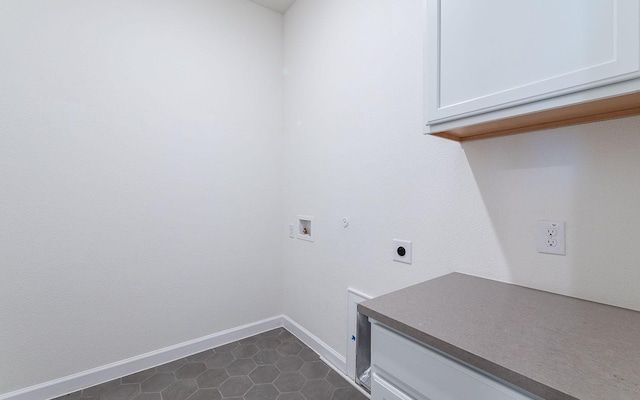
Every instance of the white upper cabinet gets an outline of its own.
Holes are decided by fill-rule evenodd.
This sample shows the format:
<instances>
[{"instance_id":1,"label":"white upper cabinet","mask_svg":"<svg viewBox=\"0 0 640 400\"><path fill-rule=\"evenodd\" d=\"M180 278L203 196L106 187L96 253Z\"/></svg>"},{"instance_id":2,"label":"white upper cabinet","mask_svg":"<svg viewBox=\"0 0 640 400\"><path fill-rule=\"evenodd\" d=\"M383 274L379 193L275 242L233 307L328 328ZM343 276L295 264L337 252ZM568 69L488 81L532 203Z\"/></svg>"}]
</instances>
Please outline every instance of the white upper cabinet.
<instances>
[{"instance_id":1,"label":"white upper cabinet","mask_svg":"<svg viewBox=\"0 0 640 400\"><path fill-rule=\"evenodd\" d=\"M439 132L490 121L631 93L640 89L640 0L426 0L425 61L425 96L427 133Z\"/></svg>"}]
</instances>

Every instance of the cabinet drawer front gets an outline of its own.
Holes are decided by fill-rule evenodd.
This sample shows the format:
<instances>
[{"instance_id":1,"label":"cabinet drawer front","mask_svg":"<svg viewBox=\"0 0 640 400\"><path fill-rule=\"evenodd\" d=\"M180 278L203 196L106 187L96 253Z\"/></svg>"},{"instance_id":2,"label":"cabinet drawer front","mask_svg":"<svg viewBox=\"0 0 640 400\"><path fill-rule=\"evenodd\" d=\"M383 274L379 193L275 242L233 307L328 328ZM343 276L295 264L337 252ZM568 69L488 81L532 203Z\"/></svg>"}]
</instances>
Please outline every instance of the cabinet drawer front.
<instances>
[{"instance_id":1,"label":"cabinet drawer front","mask_svg":"<svg viewBox=\"0 0 640 400\"><path fill-rule=\"evenodd\" d=\"M522 1L496 0L473 2L462 0L427 0L427 28L425 44L427 118L429 123L438 123L585 90L635 78L640 75L640 61L639 6L636 0L527 0Z\"/></svg>"},{"instance_id":2,"label":"cabinet drawer front","mask_svg":"<svg viewBox=\"0 0 640 400\"><path fill-rule=\"evenodd\" d=\"M414 399L391 384L378 375L374 373L372 379L372 395L371 400L414 400Z\"/></svg>"},{"instance_id":3,"label":"cabinet drawer front","mask_svg":"<svg viewBox=\"0 0 640 400\"><path fill-rule=\"evenodd\" d=\"M372 323L372 358L373 372L393 382L397 382L400 389L409 393L417 393L431 400L529 400L534 399L453 360L439 354L376 323Z\"/></svg>"}]
</instances>

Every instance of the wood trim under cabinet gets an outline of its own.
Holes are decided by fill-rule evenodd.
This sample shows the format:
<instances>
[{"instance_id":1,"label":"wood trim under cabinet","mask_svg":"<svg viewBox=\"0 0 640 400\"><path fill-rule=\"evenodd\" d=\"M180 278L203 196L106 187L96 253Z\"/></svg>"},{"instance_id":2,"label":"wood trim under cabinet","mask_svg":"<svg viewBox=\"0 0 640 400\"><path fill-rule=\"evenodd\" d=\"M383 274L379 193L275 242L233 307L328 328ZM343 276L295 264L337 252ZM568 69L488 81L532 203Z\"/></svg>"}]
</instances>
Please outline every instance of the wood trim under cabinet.
<instances>
[{"instance_id":1,"label":"wood trim under cabinet","mask_svg":"<svg viewBox=\"0 0 640 400\"><path fill-rule=\"evenodd\" d=\"M631 116L640 115L640 92L630 94L548 110L477 124L436 133L432 135L461 142L535 131L601 121Z\"/></svg>"}]
</instances>

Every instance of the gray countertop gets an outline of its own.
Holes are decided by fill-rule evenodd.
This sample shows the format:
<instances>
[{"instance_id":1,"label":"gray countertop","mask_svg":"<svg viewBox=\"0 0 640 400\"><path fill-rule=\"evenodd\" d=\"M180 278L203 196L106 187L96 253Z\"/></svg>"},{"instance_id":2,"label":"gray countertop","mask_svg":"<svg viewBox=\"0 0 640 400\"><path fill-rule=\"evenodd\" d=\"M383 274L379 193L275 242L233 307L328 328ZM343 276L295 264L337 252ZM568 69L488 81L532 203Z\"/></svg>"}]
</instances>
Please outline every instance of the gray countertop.
<instances>
[{"instance_id":1,"label":"gray countertop","mask_svg":"<svg viewBox=\"0 0 640 400\"><path fill-rule=\"evenodd\" d=\"M545 399L592 399L596 400L640 399L640 312L620 308L471 276L458 273L453 273L366 301L358 305L358 311L406 335Z\"/></svg>"}]
</instances>

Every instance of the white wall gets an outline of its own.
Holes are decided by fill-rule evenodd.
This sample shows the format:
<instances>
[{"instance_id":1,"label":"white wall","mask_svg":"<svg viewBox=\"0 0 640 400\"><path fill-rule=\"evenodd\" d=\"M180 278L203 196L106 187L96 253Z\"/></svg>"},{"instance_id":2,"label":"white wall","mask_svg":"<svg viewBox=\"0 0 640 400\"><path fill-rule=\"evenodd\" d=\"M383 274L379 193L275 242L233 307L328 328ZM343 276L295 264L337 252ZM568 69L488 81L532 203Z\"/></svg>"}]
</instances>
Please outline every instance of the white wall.
<instances>
[{"instance_id":1,"label":"white wall","mask_svg":"<svg viewBox=\"0 0 640 400\"><path fill-rule=\"evenodd\" d=\"M482 141L466 143L463 147L482 197L512 281L527 286L633 309L640 310L640 270L638 262L640 258L640 167L640 116L612 121ZM536 233L535 222L544 219L567 221L567 256L542 255L535 252Z\"/></svg>"},{"instance_id":2,"label":"white wall","mask_svg":"<svg viewBox=\"0 0 640 400\"><path fill-rule=\"evenodd\" d=\"M283 226L294 221L297 214L314 215L314 243L289 238L284 241L284 312L344 355L346 350L347 286L375 296L455 270L640 310L638 259L640 255L640 158L640 117L461 144L422 135L422 83L421 0L298 0L285 15L285 205ZM545 219L567 221L567 257L546 255L536 253L536 223ZM391 239L413 240L413 264L409 266L391 261ZM345 215L351 222L346 230L339 223Z\"/></svg>"},{"instance_id":3,"label":"white wall","mask_svg":"<svg viewBox=\"0 0 640 400\"><path fill-rule=\"evenodd\" d=\"M229 0L147 1L34 1L0 2L0 293L0 393L8 392L279 314L281 310L280 234L282 198L281 172L282 92L282 16L248 1Z\"/></svg>"},{"instance_id":4,"label":"white wall","mask_svg":"<svg viewBox=\"0 0 640 400\"><path fill-rule=\"evenodd\" d=\"M346 287L351 286L374 296L456 270L640 310L638 258L640 175L640 117L461 144L422 135L422 83L421 0L297 0L284 18L284 47L281 15L239 0L90 2L0 2L0 294L0 394L279 314L283 312L344 355L346 348ZM567 257L536 254L535 227L539 219L567 220ZM286 226L299 214L313 215L315 243L287 238ZM391 261L391 239L413 240L414 263L410 266ZM284 50L284 110L281 71ZM345 215L351 222L346 230L339 222Z\"/></svg>"}]
</instances>

